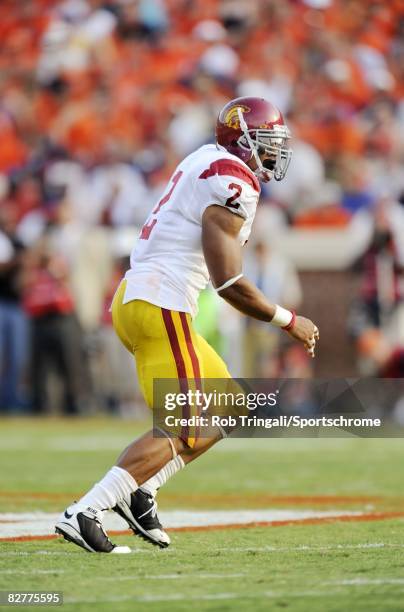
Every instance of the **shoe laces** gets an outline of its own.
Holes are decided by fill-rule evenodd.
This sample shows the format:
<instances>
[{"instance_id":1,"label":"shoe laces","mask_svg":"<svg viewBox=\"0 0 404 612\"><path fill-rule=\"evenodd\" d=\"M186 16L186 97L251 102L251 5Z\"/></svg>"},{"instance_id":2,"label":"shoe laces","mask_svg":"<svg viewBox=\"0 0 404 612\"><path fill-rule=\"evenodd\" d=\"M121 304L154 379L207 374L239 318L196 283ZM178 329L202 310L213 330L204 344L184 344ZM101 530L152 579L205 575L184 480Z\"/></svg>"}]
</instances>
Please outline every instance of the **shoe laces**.
<instances>
[{"instance_id":1,"label":"shoe laces","mask_svg":"<svg viewBox=\"0 0 404 612\"><path fill-rule=\"evenodd\" d=\"M157 503L153 497L152 505L151 514L153 518L155 518L157 514Z\"/></svg>"},{"instance_id":2,"label":"shoe laces","mask_svg":"<svg viewBox=\"0 0 404 612\"><path fill-rule=\"evenodd\" d=\"M112 544L112 543L106 532L101 519L99 511L96 511L96 514L95 514L93 519L96 523L108 541L109 542Z\"/></svg>"},{"instance_id":3,"label":"shoe laces","mask_svg":"<svg viewBox=\"0 0 404 612\"><path fill-rule=\"evenodd\" d=\"M147 498L149 499L148 500L151 505L151 507L138 517L139 519L149 514L154 518L156 517L157 513L157 503L154 498L151 496Z\"/></svg>"}]
</instances>

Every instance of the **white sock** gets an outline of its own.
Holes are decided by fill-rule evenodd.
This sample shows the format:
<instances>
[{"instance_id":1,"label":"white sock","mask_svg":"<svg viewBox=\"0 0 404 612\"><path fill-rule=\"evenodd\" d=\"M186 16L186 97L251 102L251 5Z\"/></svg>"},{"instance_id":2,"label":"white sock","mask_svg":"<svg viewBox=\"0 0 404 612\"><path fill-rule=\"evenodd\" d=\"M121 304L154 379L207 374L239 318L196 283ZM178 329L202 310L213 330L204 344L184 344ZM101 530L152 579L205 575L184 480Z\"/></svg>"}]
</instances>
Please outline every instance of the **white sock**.
<instances>
[{"instance_id":1,"label":"white sock","mask_svg":"<svg viewBox=\"0 0 404 612\"><path fill-rule=\"evenodd\" d=\"M110 509L115 506L117 502L125 498L128 499L131 493L135 491L138 487L137 483L128 471L117 466L113 466L106 474L103 479L94 485L91 490L82 497L78 503L100 510Z\"/></svg>"},{"instance_id":2,"label":"white sock","mask_svg":"<svg viewBox=\"0 0 404 612\"><path fill-rule=\"evenodd\" d=\"M185 463L180 455L178 455L173 459L171 460L152 477L141 485L141 489L145 490L155 497L159 488L166 483L169 478L170 478L180 470L185 467Z\"/></svg>"}]
</instances>

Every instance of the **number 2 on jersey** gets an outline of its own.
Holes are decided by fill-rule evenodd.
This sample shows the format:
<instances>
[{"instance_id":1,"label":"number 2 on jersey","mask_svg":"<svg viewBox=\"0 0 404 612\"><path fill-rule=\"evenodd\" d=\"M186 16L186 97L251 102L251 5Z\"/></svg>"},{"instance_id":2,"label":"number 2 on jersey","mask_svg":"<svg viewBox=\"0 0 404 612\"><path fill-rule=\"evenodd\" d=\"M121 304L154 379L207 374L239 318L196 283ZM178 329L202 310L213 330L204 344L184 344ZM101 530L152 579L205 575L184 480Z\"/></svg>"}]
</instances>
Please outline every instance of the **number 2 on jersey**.
<instances>
[{"instance_id":1,"label":"number 2 on jersey","mask_svg":"<svg viewBox=\"0 0 404 612\"><path fill-rule=\"evenodd\" d=\"M170 189L165 196L164 195L155 208L152 212L153 215L156 215L160 210L162 206L168 202L172 195L174 190L180 179L183 173L182 171L179 171L172 177L171 182L172 184ZM140 239L147 240L149 239L151 232L158 220L154 218L144 225L141 231Z\"/></svg>"},{"instance_id":2,"label":"number 2 on jersey","mask_svg":"<svg viewBox=\"0 0 404 612\"><path fill-rule=\"evenodd\" d=\"M237 209L241 206L240 205L239 203L235 204L234 201L241 195L242 189L241 185L236 183L230 183L228 187L229 189L234 190L235 190L235 192L232 196L228 198L226 202L226 206Z\"/></svg>"}]
</instances>

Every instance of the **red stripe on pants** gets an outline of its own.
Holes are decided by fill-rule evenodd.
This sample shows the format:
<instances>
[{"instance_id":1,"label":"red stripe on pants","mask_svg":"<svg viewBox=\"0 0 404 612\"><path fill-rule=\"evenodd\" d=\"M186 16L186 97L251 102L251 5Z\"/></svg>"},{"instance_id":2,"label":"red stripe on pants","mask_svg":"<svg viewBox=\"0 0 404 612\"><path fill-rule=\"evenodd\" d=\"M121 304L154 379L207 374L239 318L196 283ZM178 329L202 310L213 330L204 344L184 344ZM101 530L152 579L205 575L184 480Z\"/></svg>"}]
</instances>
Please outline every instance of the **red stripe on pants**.
<instances>
[{"instance_id":1,"label":"red stripe on pants","mask_svg":"<svg viewBox=\"0 0 404 612\"><path fill-rule=\"evenodd\" d=\"M178 378L180 383L180 389L182 393L188 393L188 388L185 363L182 355L180 346L171 311L163 308L161 308L164 322L172 351L176 365ZM189 426L182 427L181 437L185 440L188 440L189 436ZM189 405L184 406L184 417L189 420L190 416Z\"/></svg>"}]
</instances>

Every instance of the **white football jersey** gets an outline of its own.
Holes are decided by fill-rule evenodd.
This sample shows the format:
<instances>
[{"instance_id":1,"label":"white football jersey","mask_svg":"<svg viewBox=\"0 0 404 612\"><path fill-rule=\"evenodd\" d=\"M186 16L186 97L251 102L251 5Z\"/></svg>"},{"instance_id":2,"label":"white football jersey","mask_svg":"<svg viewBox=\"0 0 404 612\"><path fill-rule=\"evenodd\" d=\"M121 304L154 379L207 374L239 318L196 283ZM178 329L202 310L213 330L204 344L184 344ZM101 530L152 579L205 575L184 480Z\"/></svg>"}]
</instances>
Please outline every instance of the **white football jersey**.
<instances>
[{"instance_id":1,"label":"white football jersey","mask_svg":"<svg viewBox=\"0 0 404 612\"><path fill-rule=\"evenodd\" d=\"M202 215L209 205L221 205L245 220L239 235L240 243L244 244L249 236L260 192L258 179L244 162L221 147L212 144L203 146L187 157L178 165L161 199L154 207L141 231L139 238L131 254L131 268L126 274L127 285L124 302L140 299L167 309L187 312L194 316L197 312L198 293L209 283L209 275L202 248Z\"/></svg>"}]
</instances>

